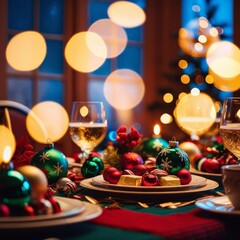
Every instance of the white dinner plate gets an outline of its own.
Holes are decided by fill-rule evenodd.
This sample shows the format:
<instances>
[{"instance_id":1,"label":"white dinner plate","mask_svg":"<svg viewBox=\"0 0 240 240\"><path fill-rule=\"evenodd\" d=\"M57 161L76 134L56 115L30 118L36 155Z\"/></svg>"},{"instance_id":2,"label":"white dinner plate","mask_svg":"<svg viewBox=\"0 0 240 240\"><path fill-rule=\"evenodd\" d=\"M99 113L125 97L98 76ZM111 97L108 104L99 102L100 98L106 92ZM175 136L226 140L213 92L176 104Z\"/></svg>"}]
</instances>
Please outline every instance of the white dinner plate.
<instances>
[{"instance_id":1,"label":"white dinner plate","mask_svg":"<svg viewBox=\"0 0 240 240\"><path fill-rule=\"evenodd\" d=\"M198 207L204 210L209 211L215 213L225 214L230 215L240 215L240 210L236 210L232 205L228 199L227 196L220 196L222 197L217 197L204 199L196 201L195 204Z\"/></svg>"},{"instance_id":2,"label":"white dinner plate","mask_svg":"<svg viewBox=\"0 0 240 240\"><path fill-rule=\"evenodd\" d=\"M54 198L60 205L62 211L59 213L42 215L32 216L22 216L4 217L0 217L0 223L7 222L20 222L18 221L24 222L43 221L47 221L52 219L56 219L65 217L69 217L74 215L79 214L84 211L85 207L85 206L82 201L76 199L72 199L63 197L54 197Z\"/></svg>"},{"instance_id":3,"label":"white dinner plate","mask_svg":"<svg viewBox=\"0 0 240 240\"><path fill-rule=\"evenodd\" d=\"M93 177L92 180L94 185L97 185L101 187L105 187L115 189L125 190L140 191L171 191L176 190L180 191L181 190L185 190L191 188L195 188L205 186L207 182L207 179L203 177L194 175L192 175L192 179L190 183L185 185L165 186L132 186L128 185L112 184L108 182L103 179L103 175L98 175L100 176Z\"/></svg>"},{"instance_id":4,"label":"white dinner plate","mask_svg":"<svg viewBox=\"0 0 240 240\"><path fill-rule=\"evenodd\" d=\"M100 206L91 204L87 202L83 202L84 210L83 212L70 216L62 218L57 218L44 221L36 221L28 222L30 221L20 222L10 222L12 223L6 222L1 222L0 226L0 230L15 229L24 229L41 228L54 227L71 224L78 223L90 220L95 218L102 214L102 209ZM69 204L71 204L73 199L67 199L69 200ZM74 201L78 201L80 200L76 200Z\"/></svg>"},{"instance_id":5,"label":"white dinner plate","mask_svg":"<svg viewBox=\"0 0 240 240\"><path fill-rule=\"evenodd\" d=\"M206 180L206 185L202 187L197 188L189 189L178 191L142 191L144 190L136 191L135 189L135 191L128 189L121 189L105 188L101 186L97 185L95 185L91 178L87 178L89 179L85 179L80 182L80 186L81 186L86 189L91 190L103 192L113 193L117 194L132 195L146 196L147 195L167 195L165 196L172 195L180 195L193 193L197 193L206 191L214 189L218 187L219 185L218 183L212 180Z\"/></svg>"}]
</instances>

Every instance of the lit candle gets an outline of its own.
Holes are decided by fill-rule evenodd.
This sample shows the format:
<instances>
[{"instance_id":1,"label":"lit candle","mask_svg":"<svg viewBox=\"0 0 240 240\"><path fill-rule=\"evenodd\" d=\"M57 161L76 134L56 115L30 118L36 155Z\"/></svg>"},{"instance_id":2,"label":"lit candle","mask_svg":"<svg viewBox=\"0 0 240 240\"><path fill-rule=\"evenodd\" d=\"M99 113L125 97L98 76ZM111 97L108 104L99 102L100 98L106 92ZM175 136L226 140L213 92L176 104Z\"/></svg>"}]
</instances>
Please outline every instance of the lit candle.
<instances>
[{"instance_id":1,"label":"lit candle","mask_svg":"<svg viewBox=\"0 0 240 240\"><path fill-rule=\"evenodd\" d=\"M153 129L154 135L153 133L153 138L161 138L161 128L159 124L155 124Z\"/></svg>"}]
</instances>

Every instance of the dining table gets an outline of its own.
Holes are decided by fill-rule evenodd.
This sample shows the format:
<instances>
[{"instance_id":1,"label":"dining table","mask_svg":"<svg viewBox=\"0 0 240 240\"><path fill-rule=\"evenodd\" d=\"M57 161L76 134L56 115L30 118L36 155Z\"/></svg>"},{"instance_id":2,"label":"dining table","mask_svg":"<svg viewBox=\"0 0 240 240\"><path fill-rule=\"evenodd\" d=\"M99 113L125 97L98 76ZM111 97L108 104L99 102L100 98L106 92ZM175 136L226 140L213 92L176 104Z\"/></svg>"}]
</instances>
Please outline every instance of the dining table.
<instances>
[{"instance_id":1,"label":"dining table","mask_svg":"<svg viewBox=\"0 0 240 240\"><path fill-rule=\"evenodd\" d=\"M229 207L229 205L221 205L221 201L217 200L227 199L220 179L214 180L206 176L206 185L195 188L187 189L172 189L164 191L138 190L132 189L104 187L94 184L94 178L88 178L80 181L76 193L70 197L59 194L55 197L70 204L79 202L86 208L85 212L75 215L58 219L41 220L36 223L32 222L25 223L20 227L15 227L10 223L8 228L1 227L2 222L0 222L0 233L1 239L42 239L55 240L59 239L64 240L83 240L112 239L116 240L131 239L143 240L176 239L240 239L240 233L239 228L240 224L239 211Z\"/></svg>"}]
</instances>

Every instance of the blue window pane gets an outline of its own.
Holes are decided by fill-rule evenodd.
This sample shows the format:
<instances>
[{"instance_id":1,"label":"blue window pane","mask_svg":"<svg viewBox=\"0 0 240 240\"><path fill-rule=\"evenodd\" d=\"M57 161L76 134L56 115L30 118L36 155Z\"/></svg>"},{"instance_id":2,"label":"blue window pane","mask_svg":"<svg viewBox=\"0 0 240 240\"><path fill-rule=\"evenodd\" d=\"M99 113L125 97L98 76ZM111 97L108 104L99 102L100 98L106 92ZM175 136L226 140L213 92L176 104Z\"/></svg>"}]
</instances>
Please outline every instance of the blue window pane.
<instances>
[{"instance_id":1,"label":"blue window pane","mask_svg":"<svg viewBox=\"0 0 240 240\"><path fill-rule=\"evenodd\" d=\"M22 30L26 30L33 29L33 1L31 0L9 0L8 3L8 28L11 29Z\"/></svg>"},{"instance_id":2,"label":"blue window pane","mask_svg":"<svg viewBox=\"0 0 240 240\"><path fill-rule=\"evenodd\" d=\"M137 72L138 74L142 75L142 65L143 67L142 60L142 49L138 47L130 46L128 46L125 50L118 58L118 67L119 69L123 68L127 68Z\"/></svg>"},{"instance_id":3,"label":"blue window pane","mask_svg":"<svg viewBox=\"0 0 240 240\"><path fill-rule=\"evenodd\" d=\"M47 54L45 59L41 66L40 65L39 71L43 73L49 73L58 74L62 74L63 72L63 44L61 41L55 40L46 40L47 46Z\"/></svg>"},{"instance_id":4,"label":"blue window pane","mask_svg":"<svg viewBox=\"0 0 240 240\"><path fill-rule=\"evenodd\" d=\"M8 99L14 101L24 104L25 106L32 107L33 103L32 83L32 79L24 78L9 78L7 83L8 95Z\"/></svg>"},{"instance_id":5,"label":"blue window pane","mask_svg":"<svg viewBox=\"0 0 240 240\"><path fill-rule=\"evenodd\" d=\"M58 104L63 104L63 82L60 80L55 80L47 79L49 80L41 79L38 82L38 102L47 101L54 101L60 103Z\"/></svg>"},{"instance_id":6,"label":"blue window pane","mask_svg":"<svg viewBox=\"0 0 240 240\"><path fill-rule=\"evenodd\" d=\"M62 34L63 32L63 0L50 0L52 1L46 0L40 0L40 31L44 33Z\"/></svg>"},{"instance_id":7,"label":"blue window pane","mask_svg":"<svg viewBox=\"0 0 240 240\"><path fill-rule=\"evenodd\" d=\"M110 4L108 1L108 3L103 1L104 2L102 2L98 0L91 0L89 3L89 25L90 25L96 21L103 18L108 18L107 11L108 8Z\"/></svg>"},{"instance_id":8,"label":"blue window pane","mask_svg":"<svg viewBox=\"0 0 240 240\"><path fill-rule=\"evenodd\" d=\"M130 41L143 41L143 28L141 25L140 27L132 28L127 28L125 29L127 33L128 39Z\"/></svg>"}]
</instances>

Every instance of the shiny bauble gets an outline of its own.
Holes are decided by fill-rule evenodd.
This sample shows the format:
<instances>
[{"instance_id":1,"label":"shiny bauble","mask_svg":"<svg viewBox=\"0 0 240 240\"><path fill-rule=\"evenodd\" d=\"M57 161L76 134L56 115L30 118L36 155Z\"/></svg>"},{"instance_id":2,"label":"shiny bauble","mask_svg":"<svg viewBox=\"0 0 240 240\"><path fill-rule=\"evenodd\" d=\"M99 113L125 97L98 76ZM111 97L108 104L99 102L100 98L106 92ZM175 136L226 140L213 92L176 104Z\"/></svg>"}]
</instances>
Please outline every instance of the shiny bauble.
<instances>
[{"instance_id":1,"label":"shiny bauble","mask_svg":"<svg viewBox=\"0 0 240 240\"><path fill-rule=\"evenodd\" d=\"M88 178L96 176L100 174L104 168L104 166L103 162L100 157L92 156L94 157L89 157L83 164L81 170L82 175L86 178Z\"/></svg>"},{"instance_id":2,"label":"shiny bauble","mask_svg":"<svg viewBox=\"0 0 240 240\"><path fill-rule=\"evenodd\" d=\"M176 141L169 141L169 145L168 147L161 150L156 159L156 166L158 169L162 169L166 171L170 174L171 174L175 175L178 171L184 168L188 170L190 169L190 161L188 156L187 153L178 147L178 142Z\"/></svg>"},{"instance_id":3,"label":"shiny bauble","mask_svg":"<svg viewBox=\"0 0 240 240\"><path fill-rule=\"evenodd\" d=\"M179 148L185 151L187 154L189 158L191 165L193 160L193 159L195 156L196 155L201 153L200 149L199 148L195 143L188 141L184 142L183 142L179 144Z\"/></svg>"},{"instance_id":4,"label":"shiny bauble","mask_svg":"<svg viewBox=\"0 0 240 240\"><path fill-rule=\"evenodd\" d=\"M135 165L132 170L132 171L134 174L135 175L142 176L148 169L146 165L142 164L137 164L139 165Z\"/></svg>"},{"instance_id":5,"label":"shiny bauble","mask_svg":"<svg viewBox=\"0 0 240 240\"><path fill-rule=\"evenodd\" d=\"M145 173L142 177L142 185L145 186L158 186L159 184L159 179L156 175L146 172L148 173Z\"/></svg>"},{"instance_id":6,"label":"shiny bauble","mask_svg":"<svg viewBox=\"0 0 240 240\"><path fill-rule=\"evenodd\" d=\"M42 170L45 174L48 180L48 184L56 183L57 180L63 177L66 177L68 172L68 162L66 156L61 152L53 147L53 144L46 144L44 149L36 153L33 157L30 163L32 165L37 167Z\"/></svg>"},{"instance_id":7,"label":"shiny bauble","mask_svg":"<svg viewBox=\"0 0 240 240\"><path fill-rule=\"evenodd\" d=\"M0 204L0 217L10 217L10 211L9 207L5 204Z\"/></svg>"},{"instance_id":8,"label":"shiny bauble","mask_svg":"<svg viewBox=\"0 0 240 240\"><path fill-rule=\"evenodd\" d=\"M138 154L134 152L127 152L129 153L124 153L121 158L120 163L120 168L123 170L127 169L132 170L135 165L143 164L144 163L142 157Z\"/></svg>"},{"instance_id":9,"label":"shiny bauble","mask_svg":"<svg viewBox=\"0 0 240 240\"><path fill-rule=\"evenodd\" d=\"M31 188L30 184L26 178L19 172L15 170L11 169L7 170L4 170L0 171L0 198L2 203L7 205L10 206L23 206L29 203L30 200Z\"/></svg>"},{"instance_id":10,"label":"shiny bauble","mask_svg":"<svg viewBox=\"0 0 240 240\"><path fill-rule=\"evenodd\" d=\"M103 174L103 178L105 181L109 181L109 177L112 172L119 171L117 168L113 167L109 167L105 169L104 168Z\"/></svg>"},{"instance_id":11,"label":"shiny bauble","mask_svg":"<svg viewBox=\"0 0 240 240\"><path fill-rule=\"evenodd\" d=\"M22 166L17 169L20 173L22 173L25 178L29 181L31 188L31 200L36 199L43 197L47 190L48 185L48 181L45 174L44 175L43 171L36 167L31 165L24 165L26 166Z\"/></svg>"},{"instance_id":12,"label":"shiny bauble","mask_svg":"<svg viewBox=\"0 0 240 240\"><path fill-rule=\"evenodd\" d=\"M122 174L122 172L120 171L114 171L110 173L108 177L108 182L112 184L117 184Z\"/></svg>"},{"instance_id":13,"label":"shiny bauble","mask_svg":"<svg viewBox=\"0 0 240 240\"><path fill-rule=\"evenodd\" d=\"M154 138L150 139L147 139L143 140L141 144L142 145L141 156L144 158L142 159L146 159L150 157L156 157L159 152L164 148L168 146L168 142L161 138Z\"/></svg>"},{"instance_id":14,"label":"shiny bauble","mask_svg":"<svg viewBox=\"0 0 240 240\"><path fill-rule=\"evenodd\" d=\"M204 158L198 160L197 166L197 170L204 172L213 173L221 173L220 163L219 163L217 159L213 159L204 157Z\"/></svg>"},{"instance_id":15,"label":"shiny bauble","mask_svg":"<svg viewBox=\"0 0 240 240\"><path fill-rule=\"evenodd\" d=\"M190 183L192 179L192 175L191 175L190 171L184 168L180 170L176 173L176 175L180 180L181 185L185 185Z\"/></svg>"}]
</instances>

